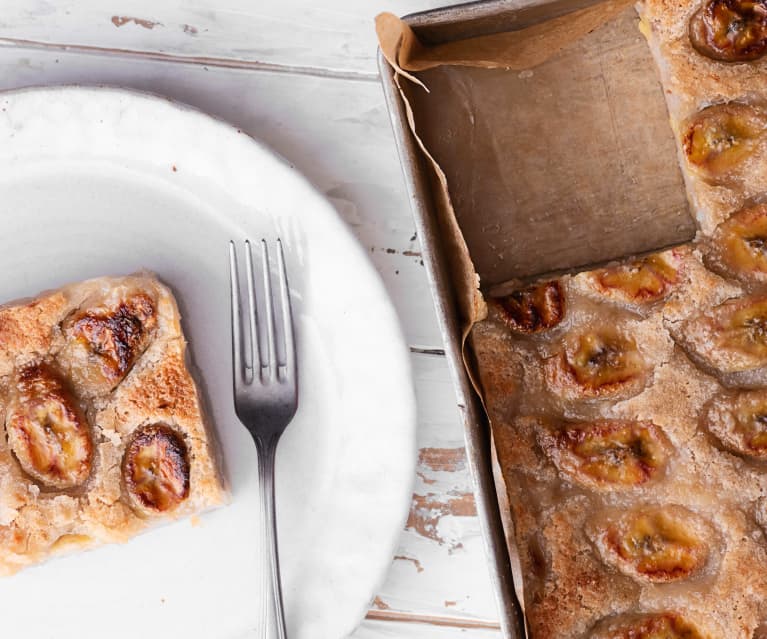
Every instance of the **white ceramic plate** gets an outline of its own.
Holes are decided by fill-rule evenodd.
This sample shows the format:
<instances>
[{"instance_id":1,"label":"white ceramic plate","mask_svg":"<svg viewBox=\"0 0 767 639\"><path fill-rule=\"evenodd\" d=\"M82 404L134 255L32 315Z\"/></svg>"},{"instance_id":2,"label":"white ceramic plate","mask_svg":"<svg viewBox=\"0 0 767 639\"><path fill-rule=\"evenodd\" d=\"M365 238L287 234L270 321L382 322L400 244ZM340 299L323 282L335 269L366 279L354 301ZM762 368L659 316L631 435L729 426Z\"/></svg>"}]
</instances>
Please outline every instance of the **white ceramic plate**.
<instances>
[{"instance_id":1,"label":"white ceramic plate","mask_svg":"<svg viewBox=\"0 0 767 639\"><path fill-rule=\"evenodd\" d=\"M115 89L63 87L0 94L0 300L9 300L89 277L151 269L173 288L178 296L194 361L202 376L221 443L233 494L232 505L202 516L199 522L184 521L147 533L124 545L110 546L56 560L0 581L3 632L31 639L159 637L234 639L257 636L259 549L256 455L251 439L234 415L231 396L227 240L281 236L285 243L296 317L301 393L298 413L281 441L278 454L277 507L289 639L337 639L354 630L389 565L408 509L415 458L415 411L408 357L393 309L374 270L333 210L289 165L239 131L198 112L160 98Z\"/></svg>"}]
</instances>

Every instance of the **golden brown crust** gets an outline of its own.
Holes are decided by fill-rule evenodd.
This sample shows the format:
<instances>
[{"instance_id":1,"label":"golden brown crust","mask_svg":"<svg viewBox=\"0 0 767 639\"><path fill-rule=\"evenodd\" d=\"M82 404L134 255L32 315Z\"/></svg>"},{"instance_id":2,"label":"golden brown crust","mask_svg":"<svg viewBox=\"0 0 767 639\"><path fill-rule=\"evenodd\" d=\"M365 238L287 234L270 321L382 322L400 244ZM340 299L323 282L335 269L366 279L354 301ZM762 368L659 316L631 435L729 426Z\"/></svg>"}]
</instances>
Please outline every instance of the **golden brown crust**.
<instances>
[{"instance_id":1,"label":"golden brown crust","mask_svg":"<svg viewBox=\"0 0 767 639\"><path fill-rule=\"evenodd\" d=\"M178 311L171 292L150 274L117 278L101 278L71 285L27 303L0 308L0 411L9 437L0 439L0 574L9 574L52 555L109 542L124 541L160 521L192 514L225 502L227 497L216 462L212 435L206 427L198 391L188 369ZM19 435L30 418L43 427L34 433L48 446L45 469L39 471L40 457L25 453ZM67 445L77 463L61 464ZM154 472L159 481L150 481Z\"/></svg>"},{"instance_id":2,"label":"golden brown crust","mask_svg":"<svg viewBox=\"0 0 767 639\"><path fill-rule=\"evenodd\" d=\"M575 496L570 498L564 498L558 507L543 511L537 531L526 531L520 536L523 544L523 566L532 571L530 594L527 607L532 637L581 637L598 619L634 605L639 594L639 587L630 580L617 577L606 569L594 550L585 530L592 504L585 496Z\"/></svg>"},{"instance_id":3,"label":"golden brown crust","mask_svg":"<svg viewBox=\"0 0 767 639\"><path fill-rule=\"evenodd\" d=\"M51 350L55 333L55 323L51 321L65 313L69 303L64 293L57 292L15 306L7 305L0 308L0 376L9 376L13 371L15 366L37 361ZM22 350L19 345L25 345Z\"/></svg>"},{"instance_id":4,"label":"golden brown crust","mask_svg":"<svg viewBox=\"0 0 767 639\"><path fill-rule=\"evenodd\" d=\"M728 407L725 401L735 396L705 364L691 360L675 340L683 340L686 327L702 316L717 316L719 306L733 302L747 308L750 297L739 286L707 271L698 250L679 249L676 254L678 279L666 296L644 308L619 303L594 288L594 272L562 277L569 317L552 332L530 337L515 333L494 313L473 328L470 341L490 418L501 473L507 490L523 582L525 609L533 639L561 639L620 636L603 633L624 631L623 623L638 623L636 632L655 631L651 618L677 615L680 621L657 626L669 636L750 639L763 620L762 603L767 592L767 539L763 530L767 509L759 500L767 493L767 474L762 463L726 444L706 418L713 405ZM636 348L650 368L646 383L631 396L612 398L572 397L559 402L554 394L569 392L546 385L544 373L552 355L560 352L586 326L598 331L603 324L617 328L635 341Z\"/></svg>"}]
</instances>

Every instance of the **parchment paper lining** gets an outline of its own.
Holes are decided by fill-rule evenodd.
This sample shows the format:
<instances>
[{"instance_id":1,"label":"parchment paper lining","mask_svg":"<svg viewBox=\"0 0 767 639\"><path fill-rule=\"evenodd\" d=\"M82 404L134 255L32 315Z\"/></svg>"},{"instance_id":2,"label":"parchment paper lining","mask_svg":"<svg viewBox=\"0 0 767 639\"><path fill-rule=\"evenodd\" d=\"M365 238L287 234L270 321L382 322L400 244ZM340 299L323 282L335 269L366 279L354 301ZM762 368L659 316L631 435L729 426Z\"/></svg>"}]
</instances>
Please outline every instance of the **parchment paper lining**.
<instances>
[{"instance_id":1,"label":"parchment paper lining","mask_svg":"<svg viewBox=\"0 0 767 639\"><path fill-rule=\"evenodd\" d=\"M570 44L601 26L633 4L633 0L608 0L556 18L518 30L460 40L427 47L421 43L407 23L390 13L383 13L376 17L376 28L380 45L386 59L398 73L418 82L408 71L420 71L444 65L455 65L486 68L503 68L513 70L525 70L538 66L558 53Z\"/></svg>"}]
</instances>

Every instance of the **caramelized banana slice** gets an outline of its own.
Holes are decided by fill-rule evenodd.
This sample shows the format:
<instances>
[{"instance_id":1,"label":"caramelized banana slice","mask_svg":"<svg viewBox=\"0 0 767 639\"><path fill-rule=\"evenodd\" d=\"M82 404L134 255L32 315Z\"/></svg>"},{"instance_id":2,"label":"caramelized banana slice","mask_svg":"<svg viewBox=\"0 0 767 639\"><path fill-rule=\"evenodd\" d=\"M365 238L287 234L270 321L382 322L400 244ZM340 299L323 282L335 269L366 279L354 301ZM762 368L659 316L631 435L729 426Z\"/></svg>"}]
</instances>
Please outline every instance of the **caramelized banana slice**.
<instances>
[{"instance_id":1,"label":"caramelized banana slice","mask_svg":"<svg viewBox=\"0 0 767 639\"><path fill-rule=\"evenodd\" d=\"M170 427L160 424L155 424L141 428L135 433L124 454L122 468L125 485L132 502L138 511L147 514L171 511L187 498L189 493L190 473L187 448L182 438Z\"/></svg>"},{"instance_id":2,"label":"caramelized banana slice","mask_svg":"<svg viewBox=\"0 0 767 639\"><path fill-rule=\"evenodd\" d=\"M767 204L759 204L738 211L716 228L712 237L709 259L712 268L745 282L762 283L767 282Z\"/></svg>"},{"instance_id":3,"label":"caramelized banana slice","mask_svg":"<svg viewBox=\"0 0 767 639\"><path fill-rule=\"evenodd\" d=\"M692 17L689 27L689 36L693 47L701 54L715 60L727 62L742 62L755 60L763 56L767 51L767 0L708 0Z\"/></svg>"},{"instance_id":4,"label":"caramelized banana slice","mask_svg":"<svg viewBox=\"0 0 767 639\"><path fill-rule=\"evenodd\" d=\"M612 420L606 421L564 423L555 428L542 428L538 435L541 447L561 472L580 484L599 489L630 488L645 484L662 474L668 459L668 442L659 427L649 422Z\"/></svg>"},{"instance_id":5,"label":"caramelized banana slice","mask_svg":"<svg viewBox=\"0 0 767 639\"><path fill-rule=\"evenodd\" d=\"M559 324L564 316L565 309L563 292L558 281L553 280L515 291L508 295L491 300L497 307L503 320L510 329L517 332L528 334L538 333L552 328Z\"/></svg>"},{"instance_id":6,"label":"caramelized banana slice","mask_svg":"<svg viewBox=\"0 0 767 639\"><path fill-rule=\"evenodd\" d=\"M708 430L730 451L760 459L767 459L767 390L758 390L754 391L742 391L735 394L724 394L713 399L704 415L704 423Z\"/></svg>"},{"instance_id":7,"label":"caramelized banana slice","mask_svg":"<svg viewBox=\"0 0 767 639\"><path fill-rule=\"evenodd\" d=\"M589 635L589 639L708 639L708 635L703 633L678 613L674 612L661 612L641 615L625 615L605 620L599 623Z\"/></svg>"},{"instance_id":8,"label":"caramelized banana slice","mask_svg":"<svg viewBox=\"0 0 767 639\"><path fill-rule=\"evenodd\" d=\"M662 299L669 293L678 280L678 273L676 269L663 255L655 254L625 264L621 264L594 271L591 275L596 288L605 295L629 303L648 303Z\"/></svg>"},{"instance_id":9,"label":"caramelized banana slice","mask_svg":"<svg viewBox=\"0 0 767 639\"><path fill-rule=\"evenodd\" d=\"M740 385L748 387L761 384L767 361L767 297L761 295L742 297L728 301L685 323L680 331L676 332L675 337L695 362L716 374L724 384L729 386Z\"/></svg>"},{"instance_id":10,"label":"caramelized banana slice","mask_svg":"<svg viewBox=\"0 0 767 639\"><path fill-rule=\"evenodd\" d=\"M630 338L611 328L605 328L572 335L566 340L564 350L560 355L548 359L544 365L547 384L553 392L568 399L581 399L635 395L642 387L647 374L647 366L637 349L635 342Z\"/></svg>"},{"instance_id":11,"label":"caramelized banana slice","mask_svg":"<svg viewBox=\"0 0 767 639\"><path fill-rule=\"evenodd\" d=\"M78 312L64 323L64 332L68 339L64 352L64 358L72 362L73 376L83 387L111 390L126 376L135 362L147 347L157 323L157 313L154 301L146 293L137 292L111 304L94 306Z\"/></svg>"},{"instance_id":12,"label":"caramelized banana slice","mask_svg":"<svg viewBox=\"0 0 767 639\"><path fill-rule=\"evenodd\" d=\"M704 178L713 183L718 183L730 177L738 171L746 158L753 153L767 130L767 115L763 110L753 106L736 102L730 102L710 106L700 111L689 120L684 130L683 143L685 154L690 164L697 169Z\"/></svg>"},{"instance_id":13,"label":"caramelized banana slice","mask_svg":"<svg viewBox=\"0 0 767 639\"><path fill-rule=\"evenodd\" d=\"M711 530L697 515L679 506L649 507L621 513L616 520L605 525L596 542L606 561L626 574L655 583L671 582L692 577L706 565L709 555L709 547L705 539L711 537Z\"/></svg>"},{"instance_id":14,"label":"caramelized banana slice","mask_svg":"<svg viewBox=\"0 0 767 639\"><path fill-rule=\"evenodd\" d=\"M19 375L8 410L6 425L9 445L24 471L45 486L61 489L70 488L80 485L88 478L91 469L93 449L90 432L85 416L72 395L52 368L43 363L25 368Z\"/></svg>"}]
</instances>

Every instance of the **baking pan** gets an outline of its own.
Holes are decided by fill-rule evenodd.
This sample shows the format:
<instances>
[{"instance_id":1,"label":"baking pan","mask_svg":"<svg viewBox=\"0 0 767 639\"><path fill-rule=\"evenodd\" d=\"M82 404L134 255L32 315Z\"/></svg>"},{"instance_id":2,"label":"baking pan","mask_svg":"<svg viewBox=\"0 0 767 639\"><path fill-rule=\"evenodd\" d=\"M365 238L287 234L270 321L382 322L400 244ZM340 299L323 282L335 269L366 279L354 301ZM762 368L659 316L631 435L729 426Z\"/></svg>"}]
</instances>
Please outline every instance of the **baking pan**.
<instances>
[{"instance_id":1,"label":"baking pan","mask_svg":"<svg viewBox=\"0 0 767 639\"><path fill-rule=\"evenodd\" d=\"M393 69L379 52L379 67L412 208L464 426L467 453L503 635L509 639L525 638L523 611L515 594L511 555L505 530L493 473L492 439L488 419L465 366L462 344L467 320L461 289L456 286L455 243L444 229L444 197L435 181L435 170L419 145L424 144L445 174L457 223L485 292L554 272L578 269L688 241L695 235L664 100L648 47L636 28L636 17L630 6L619 17L574 43L574 48L529 72L498 68L469 69L443 66L414 74L433 90L429 93L409 82L397 83ZM403 19L423 44L430 45L522 29L597 4L591 0L557 0L545 3L492 0L414 14ZM547 183L535 173L542 166L555 171L559 189L549 201L532 199L529 192ZM575 135L592 161L582 161L561 141ZM472 149L475 114L493 125ZM534 110L548 109L546 120L554 123L554 130L533 132L536 123ZM579 205L559 205L570 188ZM479 104L487 93L489 106L482 111L465 107ZM487 171L484 155L501 153ZM608 124L589 130L589 116ZM482 164L477 170L466 171L467 161ZM604 100L596 99L604 85ZM420 139L412 134L410 118ZM499 83L505 87L491 97Z\"/></svg>"},{"instance_id":2,"label":"baking pan","mask_svg":"<svg viewBox=\"0 0 767 639\"><path fill-rule=\"evenodd\" d=\"M378 64L418 236L442 335L447 359L456 391L457 402L464 429L468 465L474 482L474 494L488 559L489 574L496 595L502 632L507 639L521 639L525 637L522 612L515 595L511 566L502 525L492 470L490 428L484 410L467 374L462 357L462 329L449 269L436 219L426 160L409 128L404 104L394 80L394 73L379 50ZM495 16L509 4L493 0L409 15L404 19L416 28L420 26L434 37L442 32L446 36L465 37L493 29Z\"/></svg>"}]
</instances>

